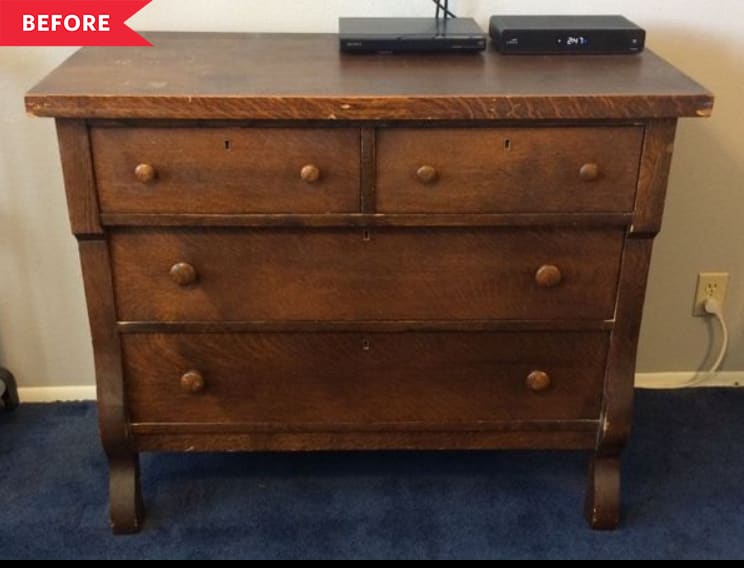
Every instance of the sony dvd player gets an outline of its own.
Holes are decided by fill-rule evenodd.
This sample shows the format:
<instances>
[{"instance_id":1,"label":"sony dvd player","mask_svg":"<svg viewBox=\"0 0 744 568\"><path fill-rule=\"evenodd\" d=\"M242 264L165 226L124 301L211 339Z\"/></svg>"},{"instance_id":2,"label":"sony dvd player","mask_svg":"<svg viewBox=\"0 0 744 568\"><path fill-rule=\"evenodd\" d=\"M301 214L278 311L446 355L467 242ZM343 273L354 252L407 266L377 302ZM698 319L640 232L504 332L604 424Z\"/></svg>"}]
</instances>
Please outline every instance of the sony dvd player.
<instances>
[{"instance_id":1,"label":"sony dvd player","mask_svg":"<svg viewBox=\"0 0 744 568\"><path fill-rule=\"evenodd\" d=\"M622 16L492 16L490 23L490 34L495 48L504 54L634 54L644 50L646 32L635 24Z\"/></svg>"},{"instance_id":2,"label":"sony dvd player","mask_svg":"<svg viewBox=\"0 0 744 568\"><path fill-rule=\"evenodd\" d=\"M445 19L427 18L339 18L340 50L346 53L471 53L484 51L487 44L487 36L472 18L449 18Z\"/></svg>"}]
</instances>

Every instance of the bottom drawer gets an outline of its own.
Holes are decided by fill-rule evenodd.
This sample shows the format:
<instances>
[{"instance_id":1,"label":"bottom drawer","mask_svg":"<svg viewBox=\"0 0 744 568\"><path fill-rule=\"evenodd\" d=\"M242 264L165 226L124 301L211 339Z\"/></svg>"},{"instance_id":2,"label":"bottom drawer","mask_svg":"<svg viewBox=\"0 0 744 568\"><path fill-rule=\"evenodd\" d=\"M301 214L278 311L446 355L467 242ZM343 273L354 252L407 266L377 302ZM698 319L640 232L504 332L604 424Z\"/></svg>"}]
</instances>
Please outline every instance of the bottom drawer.
<instances>
[{"instance_id":1,"label":"bottom drawer","mask_svg":"<svg viewBox=\"0 0 744 568\"><path fill-rule=\"evenodd\" d=\"M260 431L298 428L328 430L336 426L365 429L384 425L433 426L483 425L487 422L598 419L609 335L603 332L519 333L481 332L335 333L129 334L123 336L126 387L131 420L136 423L198 424L240 424Z\"/></svg>"}]
</instances>

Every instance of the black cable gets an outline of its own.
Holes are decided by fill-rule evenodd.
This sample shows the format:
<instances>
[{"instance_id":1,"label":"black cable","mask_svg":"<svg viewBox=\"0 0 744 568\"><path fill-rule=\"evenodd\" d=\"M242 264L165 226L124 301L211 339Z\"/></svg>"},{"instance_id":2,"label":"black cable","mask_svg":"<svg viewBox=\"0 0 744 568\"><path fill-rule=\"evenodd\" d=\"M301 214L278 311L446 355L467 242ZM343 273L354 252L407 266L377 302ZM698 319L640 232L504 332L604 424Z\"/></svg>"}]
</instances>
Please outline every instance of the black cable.
<instances>
[{"instance_id":1,"label":"black cable","mask_svg":"<svg viewBox=\"0 0 744 568\"><path fill-rule=\"evenodd\" d=\"M448 3L449 5L449 0L444 0L444 4L442 4L442 0L431 0L437 5L436 14L436 19L440 19L440 13L443 11L445 19L449 17L450 18L455 18L457 17L453 12L449 10Z\"/></svg>"}]
</instances>

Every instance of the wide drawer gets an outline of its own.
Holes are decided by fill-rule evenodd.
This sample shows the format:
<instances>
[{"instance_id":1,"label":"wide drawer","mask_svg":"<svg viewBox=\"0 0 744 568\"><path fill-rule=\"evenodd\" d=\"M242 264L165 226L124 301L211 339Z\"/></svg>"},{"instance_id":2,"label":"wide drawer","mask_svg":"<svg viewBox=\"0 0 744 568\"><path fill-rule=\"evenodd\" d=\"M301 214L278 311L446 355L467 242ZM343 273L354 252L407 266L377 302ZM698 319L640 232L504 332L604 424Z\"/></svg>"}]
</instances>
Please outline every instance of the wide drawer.
<instances>
[{"instance_id":1,"label":"wide drawer","mask_svg":"<svg viewBox=\"0 0 744 568\"><path fill-rule=\"evenodd\" d=\"M360 205L360 134L358 129L204 128L116 128L98 127L91 130L95 172L102 212L129 213L349 213L358 212Z\"/></svg>"},{"instance_id":2,"label":"wide drawer","mask_svg":"<svg viewBox=\"0 0 744 568\"><path fill-rule=\"evenodd\" d=\"M633 210L643 137L643 127L618 127L546 128L480 129L380 129L377 135L377 211L388 213L579 212L628 212Z\"/></svg>"},{"instance_id":3,"label":"wide drawer","mask_svg":"<svg viewBox=\"0 0 744 568\"><path fill-rule=\"evenodd\" d=\"M373 230L325 229L175 229L136 228L111 231L110 244L119 320L133 321L394 320L604 320L613 318L624 231L619 229L539 228L450 228L446 229L392 228Z\"/></svg>"},{"instance_id":4,"label":"wide drawer","mask_svg":"<svg viewBox=\"0 0 744 568\"><path fill-rule=\"evenodd\" d=\"M123 334L126 388L131 420L137 423L252 424L258 429L300 426L326 430L336 425L368 427L385 424L471 425L486 429L488 422L598 420L608 341L607 333L554 333L389 333L137 334Z\"/></svg>"}]
</instances>

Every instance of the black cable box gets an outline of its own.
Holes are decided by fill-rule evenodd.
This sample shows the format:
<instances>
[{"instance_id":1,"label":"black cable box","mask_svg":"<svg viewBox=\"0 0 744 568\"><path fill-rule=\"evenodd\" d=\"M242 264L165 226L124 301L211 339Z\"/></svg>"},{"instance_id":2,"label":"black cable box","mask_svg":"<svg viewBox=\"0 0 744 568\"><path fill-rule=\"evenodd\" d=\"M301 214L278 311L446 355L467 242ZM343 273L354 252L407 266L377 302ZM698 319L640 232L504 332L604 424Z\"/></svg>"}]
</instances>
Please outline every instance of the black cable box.
<instances>
[{"instance_id":1,"label":"black cable box","mask_svg":"<svg viewBox=\"0 0 744 568\"><path fill-rule=\"evenodd\" d=\"M646 32L623 16L609 15L595 16L492 16L490 23L490 34L495 48L504 54L634 54L644 50Z\"/></svg>"},{"instance_id":2,"label":"black cable box","mask_svg":"<svg viewBox=\"0 0 744 568\"><path fill-rule=\"evenodd\" d=\"M485 50L487 42L487 36L473 18L339 18L339 26L340 48L342 52L351 53L473 53Z\"/></svg>"}]
</instances>

